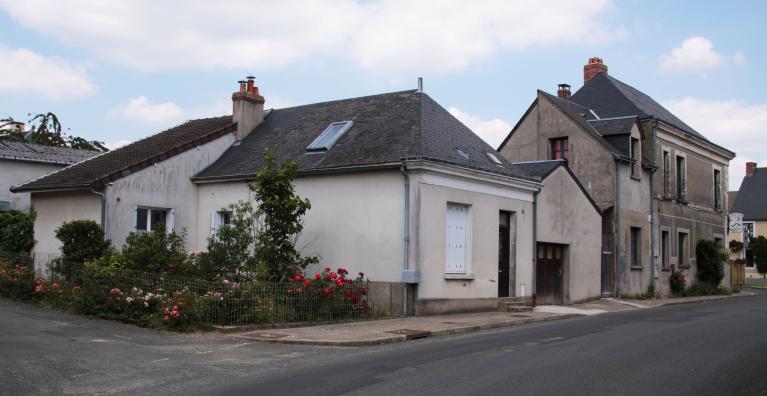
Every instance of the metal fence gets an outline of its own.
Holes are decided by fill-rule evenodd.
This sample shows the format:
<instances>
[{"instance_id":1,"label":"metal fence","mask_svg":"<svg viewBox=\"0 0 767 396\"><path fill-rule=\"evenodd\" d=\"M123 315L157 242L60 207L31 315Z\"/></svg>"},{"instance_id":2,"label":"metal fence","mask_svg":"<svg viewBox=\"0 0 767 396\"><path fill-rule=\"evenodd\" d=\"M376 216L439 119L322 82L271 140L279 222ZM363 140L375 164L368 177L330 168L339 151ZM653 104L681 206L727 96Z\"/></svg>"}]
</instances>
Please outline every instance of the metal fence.
<instances>
[{"instance_id":1,"label":"metal fence","mask_svg":"<svg viewBox=\"0 0 767 396\"><path fill-rule=\"evenodd\" d=\"M168 274L142 272L123 269L94 268L77 263L63 263L53 255L3 257L0 253L0 259L5 258L35 269L37 275L70 287L76 286L102 294L112 289L117 289L125 296L167 295L177 291L186 291L191 295L203 321L210 324L220 326L265 325L298 325L304 323L348 321L398 317L413 313L414 302L413 293L409 291L407 304L405 304L405 284L400 283L367 281L346 283L345 287L329 287L329 292L317 282L307 285L297 283L276 283L252 281L236 282L217 282Z\"/></svg>"}]
</instances>

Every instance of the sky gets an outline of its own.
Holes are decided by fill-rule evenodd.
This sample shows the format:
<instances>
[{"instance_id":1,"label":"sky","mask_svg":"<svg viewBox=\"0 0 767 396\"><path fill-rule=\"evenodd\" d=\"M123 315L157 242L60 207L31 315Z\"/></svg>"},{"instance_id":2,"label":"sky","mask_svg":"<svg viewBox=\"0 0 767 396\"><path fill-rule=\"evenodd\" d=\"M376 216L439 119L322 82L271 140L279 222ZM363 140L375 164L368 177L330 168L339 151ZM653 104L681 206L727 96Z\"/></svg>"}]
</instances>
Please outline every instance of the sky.
<instances>
[{"instance_id":1,"label":"sky","mask_svg":"<svg viewBox=\"0 0 767 396\"><path fill-rule=\"evenodd\" d=\"M582 68L589 57L602 57L611 75L650 95L712 141L737 153L730 165L730 190L738 189L748 160L767 167L767 52L761 40L767 36L767 1L722 1L584 0L575 1L447 0L366 0L198 1L0 0L0 117L26 121L32 113L55 112L68 133L105 142L114 148L192 119L231 114L231 94L243 77L253 74L269 109L417 88L417 77L424 77L424 91L496 148L534 99L537 88L555 94L558 83L569 83L575 92L582 84Z\"/></svg>"}]
</instances>

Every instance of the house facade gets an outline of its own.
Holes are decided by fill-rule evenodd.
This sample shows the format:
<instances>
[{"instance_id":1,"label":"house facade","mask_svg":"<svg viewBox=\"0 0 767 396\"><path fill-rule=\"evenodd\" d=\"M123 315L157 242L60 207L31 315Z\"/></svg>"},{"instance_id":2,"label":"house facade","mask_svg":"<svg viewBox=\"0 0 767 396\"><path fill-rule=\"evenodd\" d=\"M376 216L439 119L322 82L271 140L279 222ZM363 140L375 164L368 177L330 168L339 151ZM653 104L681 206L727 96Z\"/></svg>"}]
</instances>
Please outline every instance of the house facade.
<instances>
[{"instance_id":1,"label":"house facade","mask_svg":"<svg viewBox=\"0 0 767 396\"><path fill-rule=\"evenodd\" d=\"M764 198L767 193L767 168L758 168L756 162L746 162L746 172L739 190L733 194L735 198L731 205L731 214L740 216L742 226L740 230L734 230L729 235L728 240L736 240L744 244L743 250L734 254L734 259L742 259L745 264L745 276L753 278L760 277L754 264L752 252L748 245L751 238L762 236L767 237L767 207L764 203Z\"/></svg>"},{"instance_id":2,"label":"house facade","mask_svg":"<svg viewBox=\"0 0 767 396\"><path fill-rule=\"evenodd\" d=\"M643 294L651 285L664 294L669 293L668 280L672 266L684 270L692 283L696 279L695 244L700 239L721 240L723 245L726 235L726 194L728 162L735 156L732 152L712 143L645 94L609 75L601 59L593 57L584 68L584 86L573 95L568 84L560 84L557 97L538 90L536 99L498 149L510 161L530 161L546 159L563 159L603 212L601 274L603 295Z\"/></svg>"},{"instance_id":3,"label":"house facade","mask_svg":"<svg viewBox=\"0 0 767 396\"><path fill-rule=\"evenodd\" d=\"M23 211L29 211L31 203L30 193L11 193L10 188L45 175L99 154L99 152L58 147L52 147L22 142L0 139L0 210L13 209Z\"/></svg>"},{"instance_id":4,"label":"house facade","mask_svg":"<svg viewBox=\"0 0 767 396\"><path fill-rule=\"evenodd\" d=\"M296 192L311 202L297 246L304 255L317 255L321 262L309 272L328 266L364 272L371 280L399 283L407 300L416 302L406 309L422 314L495 309L503 297L530 298L536 287L535 247L538 234L552 245L551 259L561 285L559 304L599 297L599 288L589 283L599 271L599 263L579 258L599 255L599 245L587 240L585 228L602 223L598 209L562 162L551 163L545 170L509 162L426 94L417 90L397 92L265 111L265 101L251 79L232 95L234 115L188 122L61 171L14 188L18 192L31 192L33 206L38 212L35 252L50 253L60 248L53 231L63 222L83 218L98 221L115 244L120 246L130 232L149 232L157 223L186 235L188 250L205 250L210 236L227 222L227 205L250 198L248 186L263 165L264 149L275 151L279 161L297 161L300 171L294 182ZM570 196L566 207L580 213L581 222L571 228L556 204L559 196ZM536 217L556 219L536 229Z\"/></svg>"}]
</instances>

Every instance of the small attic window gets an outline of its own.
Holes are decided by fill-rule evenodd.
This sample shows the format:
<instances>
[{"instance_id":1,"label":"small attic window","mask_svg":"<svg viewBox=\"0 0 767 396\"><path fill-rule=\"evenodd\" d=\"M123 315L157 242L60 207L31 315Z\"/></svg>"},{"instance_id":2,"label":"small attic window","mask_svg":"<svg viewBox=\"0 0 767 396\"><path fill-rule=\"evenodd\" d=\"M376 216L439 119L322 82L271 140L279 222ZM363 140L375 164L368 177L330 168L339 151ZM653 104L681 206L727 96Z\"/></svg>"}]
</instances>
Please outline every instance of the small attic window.
<instances>
[{"instance_id":1,"label":"small attic window","mask_svg":"<svg viewBox=\"0 0 767 396\"><path fill-rule=\"evenodd\" d=\"M346 131L352 127L352 121L341 121L332 123L307 147L306 151L328 151Z\"/></svg>"},{"instance_id":2,"label":"small attic window","mask_svg":"<svg viewBox=\"0 0 767 396\"><path fill-rule=\"evenodd\" d=\"M462 150L459 148L457 148L455 149L458 154L465 159L469 159L470 158L468 154L467 154Z\"/></svg>"},{"instance_id":3,"label":"small attic window","mask_svg":"<svg viewBox=\"0 0 767 396\"><path fill-rule=\"evenodd\" d=\"M491 161L497 165L502 165L502 163L495 154L488 152L486 154Z\"/></svg>"}]
</instances>

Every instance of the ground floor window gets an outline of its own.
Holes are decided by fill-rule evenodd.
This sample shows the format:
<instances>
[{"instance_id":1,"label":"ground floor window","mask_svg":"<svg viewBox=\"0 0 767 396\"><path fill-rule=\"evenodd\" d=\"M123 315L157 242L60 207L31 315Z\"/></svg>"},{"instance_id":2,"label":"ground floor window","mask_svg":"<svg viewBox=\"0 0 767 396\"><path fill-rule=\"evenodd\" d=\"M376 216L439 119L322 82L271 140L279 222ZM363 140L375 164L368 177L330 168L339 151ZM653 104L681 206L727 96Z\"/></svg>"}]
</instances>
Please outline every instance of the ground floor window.
<instances>
[{"instance_id":1,"label":"ground floor window","mask_svg":"<svg viewBox=\"0 0 767 396\"><path fill-rule=\"evenodd\" d=\"M631 265L633 267L641 267L641 228L637 227L631 227L630 231Z\"/></svg>"},{"instance_id":2,"label":"ground floor window","mask_svg":"<svg viewBox=\"0 0 767 396\"><path fill-rule=\"evenodd\" d=\"M135 213L135 231L140 233L143 232L150 232L159 225L164 225L168 231L171 231L173 227L173 209L162 208L137 207Z\"/></svg>"},{"instance_id":3,"label":"ground floor window","mask_svg":"<svg viewBox=\"0 0 767 396\"><path fill-rule=\"evenodd\" d=\"M0 201L0 211L7 210L11 209L10 208L10 201Z\"/></svg>"},{"instance_id":4,"label":"ground floor window","mask_svg":"<svg viewBox=\"0 0 767 396\"><path fill-rule=\"evenodd\" d=\"M669 262L669 232L664 230L665 231L661 231L661 260L662 268L669 268L670 263Z\"/></svg>"},{"instance_id":5,"label":"ground floor window","mask_svg":"<svg viewBox=\"0 0 767 396\"><path fill-rule=\"evenodd\" d=\"M687 256L689 255L689 237L687 232L678 232L678 258L679 266L682 267L689 266L689 260Z\"/></svg>"},{"instance_id":6,"label":"ground floor window","mask_svg":"<svg viewBox=\"0 0 767 396\"><path fill-rule=\"evenodd\" d=\"M468 237L467 231L469 206L452 203L448 203L446 217L446 260L445 273L467 274Z\"/></svg>"},{"instance_id":7,"label":"ground floor window","mask_svg":"<svg viewBox=\"0 0 767 396\"><path fill-rule=\"evenodd\" d=\"M232 216L232 211L224 210L215 212L211 216L211 236L215 236L218 230L223 226L228 226L231 224Z\"/></svg>"}]
</instances>

